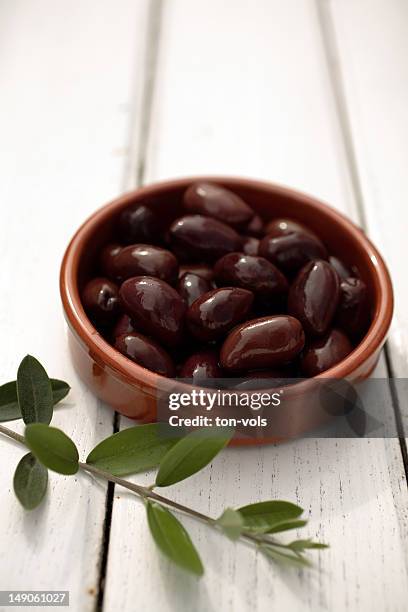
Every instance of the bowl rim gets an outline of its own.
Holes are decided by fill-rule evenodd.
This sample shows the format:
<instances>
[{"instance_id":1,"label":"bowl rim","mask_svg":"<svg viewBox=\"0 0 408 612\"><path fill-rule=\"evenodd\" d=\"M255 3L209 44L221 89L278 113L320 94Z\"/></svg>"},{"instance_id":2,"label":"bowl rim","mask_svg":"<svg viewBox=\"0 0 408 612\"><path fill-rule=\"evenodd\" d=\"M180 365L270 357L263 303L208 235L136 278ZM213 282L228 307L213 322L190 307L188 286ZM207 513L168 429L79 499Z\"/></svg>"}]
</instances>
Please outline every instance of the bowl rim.
<instances>
[{"instance_id":1,"label":"bowl rim","mask_svg":"<svg viewBox=\"0 0 408 612\"><path fill-rule=\"evenodd\" d=\"M385 262L377 249L361 228L343 214L315 197L284 185L243 177L219 175L199 175L155 182L130 191L114 199L98 209L87 218L77 230L67 246L60 268L60 293L65 315L69 325L76 335L88 349L94 360L103 367L107 365L115 372L118 377L129 384L142 383L148 388L157 388L166 381L172 381L133 362L118 351L103 338L88 318L81 303L77 282L77 275L82 246L98 224L134 202L135 198L142 199L162 193L170 189L185 187L196 181L226 183L230 185L270 191L278 195L286 196L310 206L317 212L322 212L340 226L362 245L372 263L379 289L378 293L379 297L370 327L363 339L347 357L333 367L316 376L291 386L291 390L326 378L344 379L354 372L382 346L391 323L394 305L392 282ZM194 385L183 383L189 390Z\"/></svg>"}]
</instances>

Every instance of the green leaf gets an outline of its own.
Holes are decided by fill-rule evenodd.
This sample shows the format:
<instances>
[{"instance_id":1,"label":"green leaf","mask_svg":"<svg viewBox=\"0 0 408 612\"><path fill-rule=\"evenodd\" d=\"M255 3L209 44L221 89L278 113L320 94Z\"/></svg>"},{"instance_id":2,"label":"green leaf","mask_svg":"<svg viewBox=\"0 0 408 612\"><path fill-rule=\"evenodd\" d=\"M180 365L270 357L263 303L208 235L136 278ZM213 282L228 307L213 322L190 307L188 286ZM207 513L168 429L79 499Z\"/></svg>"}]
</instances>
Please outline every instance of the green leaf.
<instances>
[{"instance_id":1,"label":"green leaf","mask_svg":"<svg viewBox=\"0 0 408 612\"><path fill-rule=\"evenodd\" d=\"M23 419L26 424L39 422L48 424L51 420L53 411L53 398L51 384L50 380L45 370L38 360L28 354L20 364L17 374L17 391L18 401Z\"/></svg>"},{"instance_id":2,"label":"green leaf","mask_svg":"<svg viewBox=\"0 0 408 612\"><path fill-rule=\"evenodd\" d=\"M173 428L163 423L154 423L129 428L114 434L101 442L88 455L86 462L117 476L122 476L147 470L157 466L170 448L177 442L178 438L170 437L175 434Z\"/></svg>"},{"instance_id":3,"label":"green leaf","mask_svg":"<svg viewBox=\"0 0 408 612\"><path fill-rule=\"evenodd\" d=\"M178 566L200 577L205 572L200 558L187 532L179 521L164 507L156 503L147 502L147 517L150 530L153 537L157 545L164 555L165 555Z\"/></svg>"},{"instance_id":4,"label":"green leaf","mask_svg":"<svg viewBox=\"0 0 408 612\"><path fill-rule=\"evenodd\" d=\"M28 424L25 431L25 439L28 447L42 464L52 470L59 473L68 475L75 474L79 469L78 460L79 458L77 449L73 441L61 430L41 423Z\"/></svg>"},{"instance_id":5,"label":"green leaf","mask_svg":"<svg viewBox=\"0 0 408 612\"><path fill-rule=\"evenodd\" d=\"M312 539L308 539L304 540L295 540L286 546L295 552L301 552L307 549L326 549L330 547L325 544L317 542L313 542Z\"/></svg>"},{"instance_id":6,"label":"green leaf","mask_svg":"<svg viewBox=\"0 0 408 612\"><path fill-rule=\"evenodd\" d=\"M279 533L297 528L301 528L307 525L307 520L292 520L290 521L283 521L278 523L273 527L267 530L262 533L271 534Z\"/></svg>"},{"instance_id":7,"label":"green leaf","mask_svg":"<svg viewBox=\"0 0 408 612\"><path fill-rule=\"evenodd\" d=\"M156 479L156 486L168 486L185 479L202 469L226 446L232 437L234 430L230 428L224 428L218 427L213 429L209 428L194 431L180 440L169 450L160 463L160 467Z\"/></svg>"},{"instance_id":8,"label":"green leaf","mask_svg":"<svg viewBox=\"0 0 408 612\"><path fill-rule=\"evenodd\" d=\"M244 528L244 523L242 515L237 511L228 507L216 521L223 531L231 540L235 540L239 538Z\"/></svg>"},{"instance_id":9,"label":"green leaf","mask_svg":"<svg viewBox=\"0 0 408 612\"><path fill-rule=\"evenodd\" d=\"M10 421L22 418L21 411L18 403L17 392L17 381L11 381L0 386L0 422ZM51 383L54 405L61 401L69 392L70 386L64 381L56 379L50 379Z\"/></svg>"},{"instance_id":10,"label":"green leaf","mask_svg":"<svg viewBox=\"0 0 408 612\"><path fill-rule=\"evenodd\" d=\"M47 489L48 477L48 471L36 458L32 453L27 453L19 462L15 471L13 482L14 491L18 499L24 508L28 510L32 510L40 504L44 497Z\"/></svg>"},{"instance_id":11,"label":"green leaf","mask_svg":"<svg viewBox=\"0 0 408 612\"><path fill-rule=\"evenodd\" d=\"M248 505L238 509L244 520L245 528L260 533L271 533L274 528L281 524L295 519L301 515L303 511L301 507L289 502L278 500L271 500Z\"/></svg>"},{"instance_id":12,"label":"green leaf","mask_svg":"<svg viewBox=\"0 0 408 612\"><path fill-rule=\"evenodd\" d=\"M265 555L271 559L280 563L292 564L292 565L300 567L310 567L311 564L308 559L305 558L300 555L292 553L290 550L288 552L284 552L285 549L278 549L272 546L268 545L261 545L260 549Z\"/></svg>"}]
</instances>

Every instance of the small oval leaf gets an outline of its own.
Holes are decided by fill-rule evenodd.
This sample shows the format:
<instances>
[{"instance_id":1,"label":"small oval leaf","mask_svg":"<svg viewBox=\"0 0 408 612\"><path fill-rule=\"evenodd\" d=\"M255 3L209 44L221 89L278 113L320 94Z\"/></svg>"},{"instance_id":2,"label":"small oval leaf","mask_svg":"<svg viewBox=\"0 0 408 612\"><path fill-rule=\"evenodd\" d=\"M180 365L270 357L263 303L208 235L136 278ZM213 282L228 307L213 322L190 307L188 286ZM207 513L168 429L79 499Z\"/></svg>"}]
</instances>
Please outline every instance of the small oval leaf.
<instances>
[{"instance_id":1,"label":"small oval leaf","mask_svg":"<svg viewBox=\"0 0 408 612\"><path fill-rule=\"evenodd\" d=\"M307 520L297 519L294 520L278 522L272 527L262 533L271 534L280 533L286 531L294 529L301 528L307 525Z\"/></svg>"},{"instance_id":2,"label":"small oval leaf","mask_svg":"<svg viewBox=\"0 0 408 612\"><path fill-rule=\"evenodd\" d=\"M299 517L303 512L302 508L292 503L279 500L271 500L248 505L238 509L244 520L245 528L250 530L254 530L260 533L267 533L275 527L284 522L290 521Z\"/></svg>"},{"instance_id":3,"label":"small oval leaf","mask_svg":"<svg viewBox=\"0 0 408 612\"><path fill-rule=\"evenodd\" d=\"M73 441L61 430L41 423L28 424L25 431L25 438L27 445L40 462L45 466L56 472L67 475L75 474L79 469L78 460L79 458L77 449Z\"/></svg>"},{"instance_id":4,"label":"small oval leaf","mask_svg":"<svg viewBox=\"0 0 408 612\"><path fill-rule=\"evenodd\" d=\"M147 502L147 517L150 530L155 542L164 555L165 555L173 562L180 567L200 577L205 572L200 558L187 532L181 523L176 519L174 515L161 505L153 502Z\"/></svg>"},{"instance_id":5,"label":"small oval leaf","mask_svg":"<svg viewBox=\"0 0 408 612\"><path fill-rule=\"evenodd\" d=\"M286 549L281 550L269 545L261 545L260 549L266 556L275 561L279 563L289 564L300 567L310 567L311 564L308 559L307 559L301 555Z\"/></svg>"},{"instance_id":6,"label":"small oval leaf","mask_svg":"<svg viewBox=\"0 0 408 612\"><path fill-rule=\"evenodd\" d=\"M38 360L30 355L27 355L20 364L17 374L17 393L18 401L23 419L25 424L34 423L44 423L48 424L51 420L53 411L53 398L51 384L50 380L45 370Z\"/></svg>"},{"instance_id":7,"label":"small oval leaf","mask_svg":"<svg viewBox=\"0 0 408 612\"><path fill-rule=\"evenodd\" d=\"M243 518L239 512L230 508L226 508L222 514L216 521L223 531L230 539L235 540L239 538L242 533L244 529L244 523Z\"/></svg>"},{"instance_id":8,"label":"small oval leaf","mask_svg":"<svg viewBox=\"0 0 408 612\"><path fill-rule=\"evenodd\" d=\"M40 504L44 497L47 489L48 477L48 471L36 458L32 453L27 453L19 462L15 471L13 482L14 491L18 499L24 508L28 510L32 510Z\"/></svg>"},{"instance_id":9,"label":"small oval leaf","mask_svg":"<svg viewBox=\"0 0 408 612\"><path fill-rule=\"evenodd\" d=\"M151 424L135 426L116 433L99 443L88 455L86 462L117 476L122 476L136 473L157 467L168 450L177 442L178 438L174 437L174 429L164 423L151 423Z\"/></svg>"},{"instance_id":10,"label":"small oval leaf","mask_svg":"<svg viewBox=\"0 0 408 612\"><path fill-rule=\"evenodd\" d=\"M17 381L11 381L0 386L0 422L10 421L22 418L21 410L18 403L17 390ZM56 379L50 379L52 390L54 406L64 398L70 392L70 386L64 381Z\"/></svg>"},{"instance_id":11,"label":"small oval leaf","mask_svg":"<svg viewBox=\"0 0 408 612\"><path fill-rule=\"evenodd\" d=\"M234 430L230 428L223 428L219 427L212 429L208 428L194 431L180 440L169 450L160 463L160 467L156 479L156 485L161 487L166 486L182 481L200 470L208 464L228 443L233 436Z\"/></svg>"}]
</instances>

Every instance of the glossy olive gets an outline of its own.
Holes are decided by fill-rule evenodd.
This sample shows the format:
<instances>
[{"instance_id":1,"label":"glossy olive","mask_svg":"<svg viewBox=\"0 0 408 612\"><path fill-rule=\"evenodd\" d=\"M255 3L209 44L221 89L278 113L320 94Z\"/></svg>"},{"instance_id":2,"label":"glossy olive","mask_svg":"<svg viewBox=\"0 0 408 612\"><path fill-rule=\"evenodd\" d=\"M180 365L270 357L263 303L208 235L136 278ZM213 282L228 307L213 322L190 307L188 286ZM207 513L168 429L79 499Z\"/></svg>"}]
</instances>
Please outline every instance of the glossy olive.
<instances>
[{"instance_id":1,"label":"glossy olive","mask_svg":"<svg viewBox=\"0 0 408 612\"><path fill-rule=\"evenodd\" d=\"M180 378L188 378L193 380L193 384L198 384L203 382L208 379L221 378L222 376L222 371L219 365L219 356L217 352L213 350L203 350L190 355L182 366L179 374Z\"/></svg>"},{"instance_id":2,"label":"glossy olive","mask_svg":"<svg viewBox=\"0 0 408 612\"><path fill-rule=\"evenodd\" d=\"M250 312L253 300L253 293L244 289L233 287L226 287L213 290L203 295L194 302L187 312L187 322L190 332L198 339L202 341L211 341L220 337L238 323L244 320Z\"/></svg>"},{"instance_id":3,"label":"glossy olive","mask_svg":"<svg viewBox=\"0 0 408 612\"><path fill-rule=\"evenodd\" d=\"M196 213L202 215L209 216L235 227L240 227L247 224L252 218L254 214L253 210L237 195L229 190L215 184L198 182L191 185L184 193L183 202L185 209L192 214Z\"/></svg>"},{"instance_id":4,"label":"glossy olive","mask_svg":"<svg viewBox=\"0 0 408 612\"><path fill-rule=\"evenodd\" d=\"M206 261L213 261L230 252L239 250L242 241L239 235L236 231L227 225L213 218L199 215L189 215L178 219L170 226L169 233L170 242L174 250L191 260Z\"/></svg>"},{"instance_id":5,"label":"glossy olive","mask_svg":"<svg viewBox=\"0 0 408 612\"><path fill-rule=\"evenodd\" d=\"M362 280L351 277L342 281L340 285L340 299L336 314L336 325L342 329L352 337L362 336L367 330L369 319L369 304L367 288L365 284Z\"/></svg>"},{"instance_id":6,"label":"glossy olive","mask_svg":"<svg viewBox=\"0 0 408 612\"><path fill-rule=\"evenodd\" d=\"M178 276L178 262L175 256L168 250L155 246L144 244L135 244L124 247L120 251L114 258L112 264L112 268L117 282L122 282L131 277L144 275L158 278L170 284L174 284L177 280Z\"/></svg>"},{"instance_id":7,"label":"glossy olive","mask_svg":"<svg viewBox=\"0 0 408 612\"><path fill-rule=\"evenodd\" d=\"M331 332L321 338L316 339L309 344L304 353L301 360L301 369L303 374L310 377L315 376L325 371L334 366L347 356L352 350L352 346L346 335L341 331L334 328Z\"/></svg>"},{"instance_id":8,"label":"glossy olive","mask_svg":"<svg viewBox=\"0 0 408 612\"><path fill-rule=\"evenodd\" d=\"M121 251L122 247L119 243L112 243L107 245L102 249L100 257L100 266L102 271L104 275L113 280L115 279L114 266L114 261L119 252Z\"/></svg>"},{"instance_id":9,"label":"glossy olive","mask_svg":"<svg viewBox=\"0 0 408 612\"><path fill-rule=\"evenodd\" d=\"M179 293L189 307L192 303L202 295L212 289L212 283L206 280L202 277L192 273L185 273L179 280L177 288Z\"/></svg>"},{"instance_id":10,"label":"glossy olive","mask_svg":"<svg viewBox=\"0 0 408 612\"><path fill-rule=\"evenodd\" d=\"M205 264L196 264L193 263L189 264L182 264L179 269L179 279L187 272L195 274L209 281L212 281L214 277L213 269Z\"/></svg>"},{"instance_id":11,"label":"glossy olive","mask_svg":"<svg viewBox=\"0 0 408 612\"><path fill-rule=\"evenodd\" d=\"M121 213L118 223L118 229L121 240L126 244L145 243L154 243L161 242L161 226L157 214L147 206L143 205L135 205L127 208Z\"/></svg>"},{"instance_id":12,"label":"glossy olive","mask_svg":"<svg viewBox=\"0 0 408 612\"><path fill-rule=\"evenodd\" d=\"M127 357L138 364L152 371L164 376L171 377L175 376L175 367L171 358L161 346L149 338L139 333L134 332L118 336L115 340L114 347Z\"/></svg>"},{"instance_id":13,"label":"glossy olive","mask_svg":"<svg viewBox=\"0 0 408 612\"><path fill-rule=\"evenodd\" d=\"M327 254L326 249L319 239L309 234L298 232L275 237L267 236L261 240L259 248L259 255L266 258L273 263L286 274L292 275L308 262L317 259L327 259Z\"/></svg>"},{"instance_id":14,"label":"glossy olive","mask_svg":"<svg viewBox=\"0 0 408 612\"><path fill-rule=\"evenodd\" d=\"M319 260L305 265L298 274L290 288L288 298L288 312L302 323L306 333L313 335L322 335L327 331L331 323L339 301L340 291L340 284L337 272L325 261Z\"/></svg>"},{"instance_id":15,"label":"glossy olive","mask_svg":"<svg viewBox=\"0 0 408 612\"><path fill-rule=\"evenodd\" d=\"M252 255L258 255L259 245L260 242L259 239L252 236L244 236L243 239L242 246L242 250L245 254Z\"/></svg>"},{"instance_id":16,"label":"glossy olive","mask_svg":"<svg viewBox=\"0 0 408 612\"><path fill-rule=\"evenodd\" d=\"M104 326L110 324L114 321L119 311L118 287L113 282L106 278L99 277L91 280L86 284L82 292L82 301L85 310L94 323Z\"/></svg>"},{"instance_id":17,"label":"glossy olive","mask_svg":"<svg viewBox=\"0 0 408 612\"><path fill-rule=\"evenodd\" d=\"M263 220L260 216L255 214L251 221L241 230L244 234L255 237L260 237L265 235L265 228Z\"/></svg>"},{"instance_id":18,"label":"glossy olive","mask_svg":"<svg viewBox=\"0 0 408 612\"><path fill-rule=\"evenodd\" d=\"M119 293L123 310L131 317L138 329L169 346L177 346L182 339L184 318L186 306L183 300L176 290L168 284L157 278L146 276L141 276L128 279L121 285Z\"/></svg>"},{"instance_id":19,"label":"glossy olive","mask_svg":"<svg viewBox=\"0 0 408 612\"><path fill-rule=\"evenodd\" d=\"M218 286L226 285L230 285L241 287L252 291L257 295L264 297L268 297L287 292L288 288L288 284L286 279L279 269L266 259L262 257L247 255L240 253L230 253L218 260L214 267L215 278Z\"/></svg>"},{"instance_id":20,"label":"glossy olive","mask_svg":"<svg viewBox=\"0 0 408 612\"><path fill-rule=\"evenodd\" d=\"M266 226L265 232L268 236L275 237L297 233L303 233L311 235L316 238L316 236L309 228L302 224L298 222L288 218L279 218L271 220Z\"/></svg>"},{"instance_id":21,"label":"glossy olive","mask_svg":"<svg viewBox=\"0 0 408 612\"><path fill-rule=\"evenodd\" d=\"M135 327L131 319L127 314L122 314L113 329L112 334L113 338L126 334L132 333L136 331Z\"/></svg>"},{"instance_id":22,"label":"glossy olive","mask_svg":"<svg viewBox=\"0 0 408 612\"><path fill-rule=\"evenodd\" d=\"M232 330L223 344L220 353L220 363L223 368L232 371L244 371L257 369L270 368L284 364L294 359L303 348L305 341L304 333L300 321L290 316L283 315L258 318L244 323Z\"/></svg>"},{"instance_id":23,"label":"glossy olive","mask_svg":"<svg viewBox=\"0 0 408 612\"><path fill-rule=\"evenodd\" d=\"M331 266L335 269L338 274L338 275L341 280L345 280L345 279L353 276L353 274L349 268L345 265L343 261L338 258L334 256L330 256L328 260Z\"/></svg>"}]
</instances>

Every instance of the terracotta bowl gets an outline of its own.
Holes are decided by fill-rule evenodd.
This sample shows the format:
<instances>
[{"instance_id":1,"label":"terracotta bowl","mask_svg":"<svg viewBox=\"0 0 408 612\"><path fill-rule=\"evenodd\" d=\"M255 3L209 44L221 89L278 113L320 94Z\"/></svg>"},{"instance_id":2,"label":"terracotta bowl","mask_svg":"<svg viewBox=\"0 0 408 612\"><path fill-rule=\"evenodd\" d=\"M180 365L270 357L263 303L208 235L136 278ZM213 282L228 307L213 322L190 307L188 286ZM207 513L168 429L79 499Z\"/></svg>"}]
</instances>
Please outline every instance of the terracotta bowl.
<instances>
[{"instance_id":1,"label":"terracotta bowl","mask_svg":"<svg viewBox=\"0 0 408 612\"><path fill-rule=\"evenodd\" d=\"M90 275L99 249L113 237L116 220L122 210L135 203L142 203L160 211L161 217L170 221L182 213L180 202L182 193L191 182L201 180L216 182L238 193L266 221L276 217L289 217L307 225L323 239L332 254L338 256L347 264L355 267L369 289L373 315L371 326L362 341L343 361L319 376L285 388L285 403L277 414L273 430L279 432L266 440L297 436L318 426L322 421L321 410L314 410L312 401L305 404L305 397L311 399L323 378L342 379L353 384L369 376L377 362L391 322L393 307L393 295L390 277L382 257L361 229L340 213L314 198L282 186L241 178L211 177L192 177L150 185L126 194L96 211L77 231L65 252L60 273L60 292L69 330L69 345L74 365L80 377L96 395L123 415L144 422L155 421L157 413L157 398L159 392L168 390L175 383L134 363L114 349L96 330L85 313L80 300L80 291Z\"/></svg>"}]
</instances>

